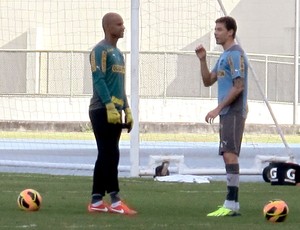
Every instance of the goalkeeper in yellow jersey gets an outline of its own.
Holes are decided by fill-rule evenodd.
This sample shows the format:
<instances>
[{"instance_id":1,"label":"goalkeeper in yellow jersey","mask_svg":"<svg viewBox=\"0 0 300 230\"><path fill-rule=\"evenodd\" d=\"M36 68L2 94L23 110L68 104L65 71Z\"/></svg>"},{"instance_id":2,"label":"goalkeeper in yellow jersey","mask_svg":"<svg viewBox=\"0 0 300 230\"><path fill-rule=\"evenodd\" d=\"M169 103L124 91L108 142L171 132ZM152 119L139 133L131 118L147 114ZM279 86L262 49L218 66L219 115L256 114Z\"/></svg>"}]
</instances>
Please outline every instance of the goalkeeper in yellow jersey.
<instances>
[{"instance_id":1,"label":"goalkeeper in yellow jersey","mask_svg":"<svg viewBox=\"0 0 300 230\"><path fill-rule=\"evenodd\" d=\"M94 168L92 192L92 199L88 206L88 212L108 212L131 215L137 212L131 209L120 199L119 194L118 167L120 154L119 149L119 141L122 129L122 111L125 111L125 122L130 133L133 125L133 120L125 92L125 64L123 55L117 47L117 43L118 39L123 37L125 28L122 17L118 14L114 13L107 13L102 20L102 26L106 37L94 47L90 54L90 60L93 84L93 95L90 102L89 111L89 115L97 144L98 154ZM109 193L111 200L110 206L103 200L104 195Z\"/></svg>"}]
</instances>

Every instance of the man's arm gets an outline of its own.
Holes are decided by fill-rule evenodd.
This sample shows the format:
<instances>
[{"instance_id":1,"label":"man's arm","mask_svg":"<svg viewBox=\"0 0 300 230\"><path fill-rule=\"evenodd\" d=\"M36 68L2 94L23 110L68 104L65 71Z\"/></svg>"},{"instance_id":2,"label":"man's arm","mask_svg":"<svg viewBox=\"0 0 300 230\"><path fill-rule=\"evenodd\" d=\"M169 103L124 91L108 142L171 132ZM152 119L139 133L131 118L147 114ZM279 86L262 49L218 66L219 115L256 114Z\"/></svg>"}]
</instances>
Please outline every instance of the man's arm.
<instances>
[{"instance_id":1,"label":"man's arm","mask_svg":"<svg viewBox=\"0 0 300 230\"><path fill-rule=\"evenodd\" d=\"M217 74L213 72L210 72L208 68L206 57L206 52L205 48L201 45L200 44L197 48L196 46L195 52L197 56L200 61L200 69L204 86L208 87L214 84L217 80Z\"/></svg>"},{"instance_id":2,"label":"man's arm","mask_svg":"<svg viewBox=\"0 0 300 230\"><path fill-rule=\"evenodd\" d=\"M207 87L212 86L217 80L217 74L215 72L211 72L209 71L206 59L206 57L201 59L200 60L200 66L202 78L204 86Z\"/></svg>"},{"instance_id":3,"label":"man's arm","mask_svg":"<svg viewBox=\"0 0 300 230\"><path fill-rule=\"evenodd\" d=\"M238 77L233 80L233 86L230 91L226 98L220 103L218 105L215 109L211 111L206 115L205 120L208 123L213 123L213 120L219 115L223 108L224 108L234 102L235 100L240 94L244 89L244 78Z\"/></svg>"},{"instance_id":4,"label":"man's arm","mask_svg":"<svg viewBox=\"0 0 300 230\"><path fill-rule=\"evenodd\" d=\"M106 68L107 52L104 50L100 49L96 50L95 49L91 52L90 57L90 61L92 73L93 83L96 92L100 99L103 104L106 104L111 103L111 96L105 81L106 72Z\"/></svg>"},{"instance_id":5,"label":"man's arm","mask_svg":"<svg viewBox=\"0 0 300 230\"><path fill-rule=\"evenodd\" d=\"M226 98L221 102L218 106L220 110L220 111L227 106L228 106L235 101L235 100L240 94L244 89L244 79L240 77L236 78L235 78L233 82L233 86L230 91Z\"/></svg>"}]
</instances>

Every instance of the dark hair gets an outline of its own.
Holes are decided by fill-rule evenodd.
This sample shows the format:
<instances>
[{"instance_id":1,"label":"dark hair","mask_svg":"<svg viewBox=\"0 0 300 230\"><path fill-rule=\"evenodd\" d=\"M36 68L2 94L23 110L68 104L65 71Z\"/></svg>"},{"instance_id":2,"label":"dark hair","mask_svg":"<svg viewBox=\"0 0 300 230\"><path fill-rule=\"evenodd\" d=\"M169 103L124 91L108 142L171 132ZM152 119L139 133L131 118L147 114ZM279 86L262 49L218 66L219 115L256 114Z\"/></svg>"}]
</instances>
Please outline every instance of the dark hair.
<instances>
[{"instance_id":1,"label":"dark hair","mask_svg":"<svg viewBox=\"0 0 300 230\"><path fill-rule=\"evenodd\" d=\"M237 29L237 25L235 19L229 16L225 16L220 18L219 18L214 22L217 23L223 23L225 26L227 30L233 30L233 38L235 38L236 33Z\"/></svg>"}]
</instances>

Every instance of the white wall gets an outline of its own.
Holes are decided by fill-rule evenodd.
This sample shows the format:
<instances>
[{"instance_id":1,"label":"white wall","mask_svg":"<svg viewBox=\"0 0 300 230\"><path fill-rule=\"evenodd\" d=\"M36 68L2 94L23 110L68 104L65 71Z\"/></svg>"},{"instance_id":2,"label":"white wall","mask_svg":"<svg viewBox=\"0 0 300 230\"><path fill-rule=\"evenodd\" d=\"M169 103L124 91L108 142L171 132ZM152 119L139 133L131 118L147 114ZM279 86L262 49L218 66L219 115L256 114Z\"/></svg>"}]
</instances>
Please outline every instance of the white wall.
<instances>
[{"instance_id":1,"label":"white wall","mask_svg":"<svg viewBox=\"0 0 300 230\"><path fill-rule=\"evenodd\" d=\"M40 98L18 97L0 97L1 110L0 115L0 120L5 121L85 121L89 121L88 113L88 109L90 98ZM202 99L174 99L140 99L139 117L141 122L172 122L195 123L205 123L205 114L216 107L216 100ZM267 107L264 102L259 102L249 101L249 112L247 120L247 124L274 124L273 120ZM291 104L270 103L275 116L279 124L293 124L293 105ZM300 120L300 115L298 115L298 120ZM217 118L215 122L219 122Z\"/></svg>"}]
</instances>

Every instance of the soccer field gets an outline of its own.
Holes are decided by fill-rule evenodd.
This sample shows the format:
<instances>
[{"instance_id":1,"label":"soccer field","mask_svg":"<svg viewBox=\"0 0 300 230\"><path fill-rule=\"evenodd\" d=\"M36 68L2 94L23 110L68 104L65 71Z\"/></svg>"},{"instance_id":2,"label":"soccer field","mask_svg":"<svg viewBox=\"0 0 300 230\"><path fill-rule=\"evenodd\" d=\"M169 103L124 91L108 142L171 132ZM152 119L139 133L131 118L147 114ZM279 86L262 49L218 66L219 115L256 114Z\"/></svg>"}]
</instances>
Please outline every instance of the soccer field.
<instances>
[{"instance_id":1,"label":"soccer field","mask_svg":"<svg viewBox=\"0 0 300 230\"><path fill-rule=\"evenodd\" d=\"M116 214L88 213L86 209L90 197L91 177L69 176L59 176L35 174L22 174L0 173L1 191L0 201L2 206L0 229L109 229L202 229L294 229L298 229L300 222L299 216L300 208L298 196L300 187L292 186L272 186L268 183L258 182L242 182L240 186L241 217L206 217L207 213L212 211L223 202L225 194L225 182L212 182L208 184L170 183L156 182L149 178L124 178L120 179L121 194L128 204L138 211L137 216L124 216ZM290 212L286 221L282 223L270 223L265 220L262 213L263 207L270 199L279 198L285 200L289 206ZM33 188L39 191L43 198L41 209L36 212L28 212L20 210L17 205L17 199L19 192L26 188Z\"/></svg>"}]
</instances>

